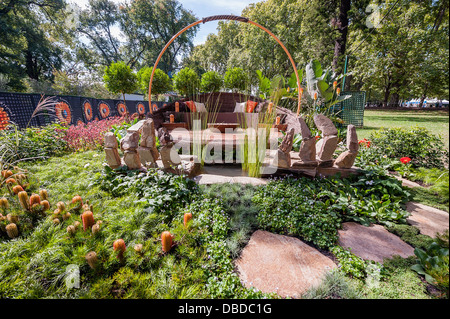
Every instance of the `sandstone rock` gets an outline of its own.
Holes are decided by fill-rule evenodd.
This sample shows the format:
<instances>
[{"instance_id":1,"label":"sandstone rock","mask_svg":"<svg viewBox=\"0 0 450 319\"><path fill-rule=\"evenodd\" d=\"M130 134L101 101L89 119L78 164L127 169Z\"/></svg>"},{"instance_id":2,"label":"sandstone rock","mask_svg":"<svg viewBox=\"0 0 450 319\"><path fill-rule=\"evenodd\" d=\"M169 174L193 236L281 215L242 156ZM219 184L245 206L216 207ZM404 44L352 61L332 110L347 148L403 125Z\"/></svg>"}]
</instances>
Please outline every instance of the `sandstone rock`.
<instances>
[{"instance_id":1,"label":"sandstone rock","mask_svg":"<svg viewBox=\"0 0 450 319\"><path fill-rule=\"evenodd\" d=\"M347 149L352 152L358 152L359 148L358 137L357 138L356 127L353 125L351 124L347 126L347 135L346 140L347 138Z\"/></svg>"},{"instance_id":2,"label":"sandstone rock","mask_svg":"<svg viewBox=\"0 0 450 319\"><path fill-rule=\"evenodd\" d=\"M104 143L104 147L107 148L113 148L117 149L118 148L118 144L115 134L111 132L107 132L105 135Z\"/></svg>"},{"instance_id":3,"label":"sandstone rock","mask_svg":"<svg viewBox=\"0 0 450 319\"><path fill-rule=\"evenodd\" d=\"M435 237L437 233L443 234L449 227L449 215L447 212L425 205L418 203L412 202L408 202L406 206L406 210L411 213L411 216L407 218L407 222L411 225L415 226L419 229L421 234L427 235L431 237Z\"/></svg>"},{"instance_id":4,"label":"sandstone rock","mask_svg":"<svg viewBox=\"0 0 450 319\"><path fill-rule=\"evenodd\" d=\"M311 162L316 162L316 142L315 137L311 137L307 138L303 138L301 143L298 156L299 154L300 161L306 164L313 163Z\"/></svg>"},{"instance_id":5,"label":"sandstone rock","mask_svg":"<svg viewBox=\"0 0 450 319\"><path fill-rule=\"evenodd\" d=\"M292 149L293 143L294 133L294 129L291 129L284 137L279 147L279 150L285 153L289 153Z\"/></svg>"},{"instance_id":6,"label":"sandstone rock","mask_svg":"<svg viewBox=\"0 0 450 319\"><path fill-rule=\"evenodd\" d=\"M291 297L298 298L310 288L320 283L324 275L332 269L337 267L332 260L322 254L314 248L309 246L298 239L297 238L275 234L265 231L258 230L254 232L245 248L244 248L240 257L236 262L236 267L241 281L247 287L253 287L266 293L276 293L283 297Z\"/></svg>"},{"instance_id":7,"label":"sandstone rock","mask_svg":"<svg viewBox=\"0 0 450 319\"><path fill-rule=\"evenodd\" d=\"M138 153L135 151L125 151L124 154L124 159L123 157L124 162L130 170L140 169L141 167L141 162Z\"/></svg>"},{"instance_id":8,"label":"sandstone rock","mask_svg":"<svg viewBox=\"0 0 450 319\"><path fill-rule=\"evenodd\" d=\"M290 151L292 150L294 133L294 129L291 129L284 137L282 142L281 143L277 152L277 165L278 167L289 168L291 164L290 155Z\"/></svg>"},{"instance_id":9,"label":"sandstone rock","mask_svg":"<svg viewBox=\"0 0 450 319\"><path fill-rule=\"evenodd\" d=\"M181 159L177 151L173 148L173 144L167 144L163 146L162 146L160 150L161 159L164 167L165 169L169 169L177 166L181 164Z\"/></svg>"},{"instance_id":10,"label":"sandstone rock","mask_svg":"<svg viewBox=\"0 0 450 319\"><path fill-rule=\"evenodd\" d=\"M156 161L153 156L150 148L139 146L137 150L142 165L146 166L155 167L156 163Z\"/></svg>"},{"instance_id":11,"label":"sandstone rock","mask_svg":"<svg viewBox=\"0 0 450 319\"><path fill-rule=\"evenodd\" d=\"M331 120L322 114L317 114L319 115L314 116L314 122L319 130L321 131L324 136L336 135L339 133L338 132L335 126Z\"/></svg>"},{"instance_id":12,"label":"sandstone rock","mask_svg":"<svg viewBox=\"0 0 450 319\"><path fill-rule=\"evenodd\" d=\"M124 151L130 151L135 150L138 148L139 140L139 133L137 132L133 132L131 133L127 133L123 139L121 141L121 149Z\"/></svg>"},{"instance_id":13,"label":"sandstone rock","mask_svg":"<svg viewBox=\"0 0 450 319\"><path fill-rule=\"evenodd\" d=\"M311 132L309 128L303 118L299 117L298 120L299 125L300 127L300 131L302 138L302 140L308 139L312 137L311 134Z\"/></svg>"},{"instance_id":14,"label":"sandstone rock","mask_svg":"<svg viewBox=\"0 0 450 319\"><path fill-rule=\"evenodd\" d=\"M135 124L128 128L127 131L129 133L137 132L140 133L142 129L142 127L145 122L145 120L140 120L142 121L139 121Z\"/></svg>"},{"instance_id":15,"label":"sandstone rock","mask_svg":"<svg viewBox=\"0 0 450 319\"><path fill-rule=\"evenodd\" d=\"M339 236L338 244L345 248L351 248L352 253L364 259L382 263L384 258L391 258L395 255L399 255L404 258L414 255L414 248L401 240L400 238L386 230L383 226L375 224L369 227L353 222L347 222L342 225L342 230L338 230Z\"/></svg>"},{"instance_id":16,"label":"sandstone rock","mask_svg":"<svg viewBox=\"0 0 450 319\"><path fill-rule=\"evenodd\" d=\"M140 146L145 147L152 148L156 146L156 141L154 123L152 118L145 120L142 126L141 141Z\"/></svg>"},{"instance_id":17,"label":"sandstone rock","mask_svg":"<svg viewBox=\"0 0 450 319\"><path fill-rule=\"evenodd\" d=\"M285 168L289 168L291 165L291 161L289 153L286 153L280 150L278 150L277 153L277 157L276 161L277 167Z\"/></svg>"},{"instance_id":18,"label":"sandstone rock","mask_svg":"<svg viewBox=\"0 0 450 319\"><path fill-rule=\"evenodd\" d=\"M320 162L327 162L332 160L333 159L333 155L337 147L338 141L338 137L335 135L326 135L321 141L321 143L317 143L318 145L318 149L316 146L317 158Z\"/></svg>"},{"instance_id":19,"label":"sandstone rock","mask_svg":"<svg viewBox=\"0 0 450 319\"><path fill-rule=\"evenodd\" d=\"M344 152L340 154L334 162L334 164L340 168L350 168L352 167L354 163L358 153L357 152L345 151Z\"/></svg>"},{"instance_id":20,"label":"sandstone rock","mask_svg":"<svg viewBox=\"0 0 450 319\"><path fill-rule=\"evenodd\" d=\"M108 165L109 166L114 169L120 167L121 165L121 161L117 148L105 148L105 158ZM117 142L116 140L116 144L117 146Z\"/></svg>"}]
</instances>

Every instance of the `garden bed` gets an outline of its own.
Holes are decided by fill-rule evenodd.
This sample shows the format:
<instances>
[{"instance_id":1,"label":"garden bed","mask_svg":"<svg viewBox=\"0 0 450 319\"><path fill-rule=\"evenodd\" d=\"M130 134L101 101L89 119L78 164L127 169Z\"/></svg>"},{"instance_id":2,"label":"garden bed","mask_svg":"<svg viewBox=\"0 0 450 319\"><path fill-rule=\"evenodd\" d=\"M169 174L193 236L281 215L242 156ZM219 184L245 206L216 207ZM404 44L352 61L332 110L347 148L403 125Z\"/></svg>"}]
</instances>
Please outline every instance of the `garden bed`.
<instances>
[{"instance_id":1,"label":"garden bed","mask_svg":"<svg viewBox=\"0 0 450 319\"><path fill-rule=\"evenodd\" d=\"M301 178L291 176L270 179L261 186L234 184L197 185L193 180L151 169L146 173L123 169L113 170L104 165L104 151L92 150L84 151L88 144L72 143L73 147L79 147L78 152L68 151L61 143L60 155L33 162L19 162L17 168L11 167L12 176L2 176L2 182L13 176L30 198L38 193L41 203L33 208L22 206L18 195L9 192L3 183L1 195L7 199L8 206L2 205L3 220L0 241L0 298L280 298L274 293L265 293L245 286L239 279L234 263L254 232L258 230L295 237L329 257L339 266L338 274L330 274L322 285L305 293L302 298L328 297L343 298L432 298L418 273L409 267L421 264L416 257L388 259L381 264L361 259L338 245L338 232L344 222L355 222L365 225L380 224L423 253L417 252L424 260L436 253L429 248L434 239L419 233L417 229L406 224L407 212L404 205L411 199L410 190L401 186L401 182L379 169L378 164L366 167L361 175L344 178L331 177ZM68 288L66 280L70 274L67 267L74 267L79 270L80 277L79 287ZM378 287L365 287L366 281L375 268L381 270ZM167 230L173 236L172 245L164 246L162 236ZM331 290L324 294L322 287L338 281L339 291ZM443 297L446 291L445 281L433 284ZM17 224L17 233L11 235L5 230L14 220ZM86 210L93 213L93 224L87 224ZM111 127L118 136L127 127ZM35 139L40 141L42 150L50 140ZM360 161L368 159L363 149ZM96 253L96 264L88 257ZM46 194L50 208L43 203ZM81 197L83 205L77 204L77 196ZM50 155L55 149L49 149L44 155ZM125 245L120 247L120 238Z\"/></svg>"}]
</instances>

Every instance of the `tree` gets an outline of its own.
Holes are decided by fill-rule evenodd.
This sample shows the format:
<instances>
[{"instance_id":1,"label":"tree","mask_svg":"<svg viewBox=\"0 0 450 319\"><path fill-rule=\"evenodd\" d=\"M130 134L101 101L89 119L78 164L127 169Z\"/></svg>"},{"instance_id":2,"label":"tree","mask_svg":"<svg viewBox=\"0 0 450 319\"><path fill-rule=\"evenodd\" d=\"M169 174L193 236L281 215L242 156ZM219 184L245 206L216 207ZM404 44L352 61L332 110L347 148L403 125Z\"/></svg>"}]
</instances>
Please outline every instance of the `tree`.
<instances>
[{"instance_id":1,"label":"tree","mask_svg":"<svg viewBox=\"0 0 450 319\"><path fill-rule=\"evenodd\" d=\"M15 90L22 91L26 89L23 80L28 78L37 81L46 80L53 81L53 70L59 70L62 66L62 50L60 41L69 39L70 36L62 34L60 24L64 22L64 10L65 4L63 0L8 0L0 3L0 74L6 74L8 78L7 86Z\"/></svg>"},{"instance_id":2,"label":"tree","mask_svg":"<svg viewBox=\"0 0 450 319\"><path fill-rule=\"evenodd\" d=\"M249 83L247 75L242 68L236 67L231 69L230 69L225 73L224 82L226 88L231 90L234 92L245 91L248 86Z\"/></svg>"},{"instance_id":3,"label":"tree","mask_svg":"<svg viewBox=\"0 0 450 319\"><path fill-rule=\"evenodd\" d=\"M100 66L102 67L109 66L112 62L125 61L129 65L130 56L122 50L120 40L114 36L113 29L121 19L126 18L120 14L118 6L112 0L89 0L89 6L78 13L78 22L76 30L79 35L83 40L79 42L77 55L85 64L87 68L95 69Z\"/></svg>"},{"instance_id":4,"label":"tree","mask_svg":"<svg viewBox=\"0 0 450 319\"><path fill-rule=\"evenodd\" d=\"M334 24L338 31L338 35L335 40L335 44L333 60L332 66L334 71L336 72L339 70L339 66L342 65L342 58L344 55L346 50L347 38L349 23L349 19L348 15L351 8L351 0L341 0L339 6L338 12L337 19L334 20Z\"/></svg>"},{"instance_id":5,"label":"tree","mask_svg":"<svg viewBox=\"0 0 450 319\"><path fill-rule=\"evenodd\" d=\"M176 74L173 79L173 83L175 90L179 92L181 95L186 96L197 93L199 86L199 79L197 73L193 70L187 67L185 67Z\"/></svg>"},{"instance_id":6,"label":"tree","mask_svg":"<svg viewBox=\"0 0 450 319\"><path fill-rule=\"evenodd\" d=\"M152 83L152 94L156 95L156 100L158 100L158 95L165 93L171 90L172 86L171 81L169 77L165 72L160 69L156 69L154 75ZM137 74L139 81L141 91L148 95L149 84L153 67L144 67L139 70ZM148 98L151 100L151 97Z\"/></svg>"},{"instance_id":7,"label":"tree","mask_svg":"<svg viewBox=\"0 0 450 319\"><path fill-rule=\"evenodd\" d=\"M351 47L352 55L350 67L356 82L361 85L361 89L369 91L372 96L379 96L385 106L391 105L398 106L401 99L417 98L426 90L427 94L442 94L448 84L448 19L442 19L441 27L433 31L436 22L439 16L441 2L432 0L422 1L397 2L393 0L385 0L380 9L380 14L385 17L378 29L360 29L351 31L352 43ZM443 17L448 17L448 6L443 12Z\"/></svg>"},{"instance_id":8,"label":"tree","mask_svg":"<svg viewBox=\"0 0 450 319\"><path fill-rule=\"evenodd\" d=\"M205 92L219 92L223 85L223 79L219 74L218 72L214 71L208 71L202 75L201 80L200 86L202 91Z\"/></svg>"},{"instance_id":9,"label":"tree","mask_svg":"<svg viewBox=\"0 0 450 319\"><path fill-rule=\"evenodd\" d=\"M105 68L104 76L103 77L106 87L110 92L115 93L121 93L123 97L126 106L125 94L130 94L134 92L138 89L138 79L136 74L132 71L130 67L126 65L124 61L113 63L109 66Z\"/></svg>"},{"instance_id":10,"label":"tree","mask_svg":"<svg viewBox=\"0 0 450 319\"><path fill-rule=\"evenodd\" d=\"M127 18L121 19L121 28L128 40L126 46L126 50L130 56L134 57L132 63L140 63L140 65L152 65L162 49L178 31L198 20L191 11L184 9L180 2L173 0L136 0L124 5L121 13ZM177 56L189 53L193 46L193 40L198 29L198 26L194 26L177 37L168 48L162 57L158 67L168 74L173 73L178 67Z\"/></svg>"}]
</instances>

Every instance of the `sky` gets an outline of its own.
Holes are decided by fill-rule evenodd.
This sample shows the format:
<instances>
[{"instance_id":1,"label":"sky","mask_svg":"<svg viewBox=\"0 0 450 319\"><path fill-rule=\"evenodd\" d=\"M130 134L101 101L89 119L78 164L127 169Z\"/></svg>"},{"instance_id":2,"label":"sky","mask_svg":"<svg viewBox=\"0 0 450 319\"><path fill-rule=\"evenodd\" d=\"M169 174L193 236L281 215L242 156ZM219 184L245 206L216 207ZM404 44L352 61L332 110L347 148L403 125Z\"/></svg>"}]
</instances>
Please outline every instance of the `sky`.
<instances>
[{"instance_id":1,"label":"sky","mask_svg":"<svg viewBox=\"0 0 450 319\"><path fill-rule=\"evenodd\" d=\"M216 15L231 15L229 14L240 15L242 11L248 4L257 2L261 0L179 0L179 1L185 9L191 10L197 18L201 19L205 17ZM205 42L208 34L213 33L217 33L216 30L218 22L214 21L199 25L200 27L194 40L194 46ZM69 3L74 3L84 9L88 3L88 0L68 0ZM118 3L125 1L123 0L111 0ZM117 28L116 32L120 31Z\"/></svg>"}]
</instances>

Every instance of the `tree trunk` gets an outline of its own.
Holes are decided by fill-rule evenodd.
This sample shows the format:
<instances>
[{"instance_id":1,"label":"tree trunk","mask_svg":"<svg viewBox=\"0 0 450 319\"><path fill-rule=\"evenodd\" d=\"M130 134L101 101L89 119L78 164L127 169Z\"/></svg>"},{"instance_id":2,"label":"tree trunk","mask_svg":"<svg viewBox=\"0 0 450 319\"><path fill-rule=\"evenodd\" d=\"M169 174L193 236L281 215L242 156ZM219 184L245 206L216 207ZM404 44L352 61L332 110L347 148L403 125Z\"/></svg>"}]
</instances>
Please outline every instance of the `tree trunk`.
<instances>
[{"instance_id":1,"label":"tree trunk","mask_svg":"<svg viewBox=\"0 0 450 319\"><path fill-rule=\"evenodd\" d=\"M348 30L348 13L351 7L351 0L341 0L339 7L339 12L337 20L335 24L339 33L338 37L335 40L335 45L334 56L332 65L333 69L336 73L343 68L338 68L341 63L342 58L345 54L347 38Z\"/></svg>"},{"instance_id":2,"label":"tree trunk","mask_svg":"<svg viewBox=\"0 0 450 319\"><path fill-rule=\"evenodd\" d=\"M39 68L38 68L36 59L32 56L34 55L29 51L26 51L26 72L29 77L29 78L39 81Z\"/></svg>"},{"instance_id":3,"label":"tree trunk","mask_svg":"<svg viewBox=\"0 0 450 319\"><path fill-rule=\"evenodd\" d=\"M387 107L388 105L390 94L390 88L389 86L385 88L384 96L383 107Z\"/></svg>"}]
</instances>

